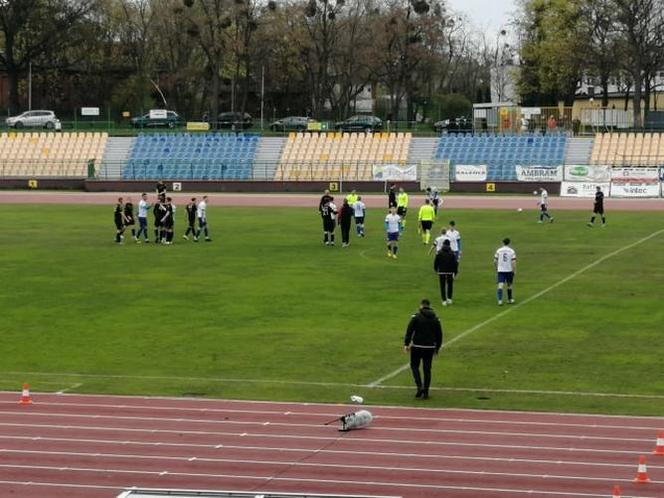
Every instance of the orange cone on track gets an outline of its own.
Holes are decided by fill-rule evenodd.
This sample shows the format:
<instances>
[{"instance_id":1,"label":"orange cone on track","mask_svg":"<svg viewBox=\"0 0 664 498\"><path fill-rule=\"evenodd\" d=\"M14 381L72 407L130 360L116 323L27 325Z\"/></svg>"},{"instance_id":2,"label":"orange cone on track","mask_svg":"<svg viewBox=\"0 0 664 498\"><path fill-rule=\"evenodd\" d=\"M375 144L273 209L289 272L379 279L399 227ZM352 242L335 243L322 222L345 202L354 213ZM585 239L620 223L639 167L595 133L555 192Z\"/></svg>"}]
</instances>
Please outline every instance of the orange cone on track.
<instances>
[{"instance_id":1,"label":"orange cone on track","mask_svg":"<svg viewBox=\"0 0 664 498\"><path fill-rule=\"evenodd\" d=\"M647 473L646 460L645 456L641 456L639 460L637 475L633 482L638 483L646 483L650 482Z\"/></svg>"},{"instance_id":2,"label":"orange cone on track","mask_svg":"<svg viewBox=\"0 0 664 498\"><path fill-rule=\"evenodd\" d=\"M26 382L22 387L22 393L19 402L19 404L24 405L28 405L33 403L30 392L29 386Z\"/></svg>"},{"instance_id":3,"label":"orange cone on track","mask_svg":"<svg viewBox=\"0 0 664 498\"><path fill-rule=\"evenodd\" d=\"M614 485L613 491L612 498L621 498L621 489L619 485Z\"/></svg>"},{"instance_id":4,"label":"orange cone on track","mask_svg":"<svg viewBox=\"0 0 664 498\"><path fill-rule=\"evenodd\" d=\"M662 456L664 456L664 431L660 431L658 434L657 438L656 447L652 454Z\"/></svg>"}]
</instances>

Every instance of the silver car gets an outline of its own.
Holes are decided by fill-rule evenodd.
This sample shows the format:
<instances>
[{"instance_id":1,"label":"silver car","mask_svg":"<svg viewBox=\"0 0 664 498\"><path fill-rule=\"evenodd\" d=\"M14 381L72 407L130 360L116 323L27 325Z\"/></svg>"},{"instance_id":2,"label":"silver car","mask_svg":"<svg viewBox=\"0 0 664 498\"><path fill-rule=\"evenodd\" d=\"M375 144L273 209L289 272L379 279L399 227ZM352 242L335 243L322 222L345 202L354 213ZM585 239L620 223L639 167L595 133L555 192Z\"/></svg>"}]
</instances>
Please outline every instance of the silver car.
<instances>
[{"instance_id":1,"label":"silver car","mask_svg":"<svg viewBox=\"0 0 664 498\"><path fill-rule=\"evenodd\" d=\"M41 110L33 110L31 111L27 111L17 116L11 117L6 119L6 125L11 128L17 128L32 127L52 129L60 129L60 122L55 115L53 111Z\"/></svg>"}]
</instances>

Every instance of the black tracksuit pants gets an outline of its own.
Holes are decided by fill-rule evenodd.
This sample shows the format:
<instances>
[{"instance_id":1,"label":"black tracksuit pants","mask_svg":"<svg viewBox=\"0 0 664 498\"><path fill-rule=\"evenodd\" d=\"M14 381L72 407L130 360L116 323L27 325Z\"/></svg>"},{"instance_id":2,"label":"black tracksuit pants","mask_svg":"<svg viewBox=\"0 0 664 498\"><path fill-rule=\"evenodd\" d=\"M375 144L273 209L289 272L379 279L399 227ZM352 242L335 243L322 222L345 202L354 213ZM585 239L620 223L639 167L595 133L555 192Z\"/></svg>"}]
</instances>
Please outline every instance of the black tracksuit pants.
<instances>
[{"instance_id":1,"label":"black tracksuit pants","mask_svg":"<svg viewBox=\"0 0 664 498\"><path fill-rule=\"evenodd\" d=\"M350 223L346 225L347 224L343 223L339 226L341 227L342 243L347 244L349 244L350 240L350 235L351 225Z\"/></svg>"},{"instance_id":2,"label":"black tracksuit pants","mask_svg":"<svg viewBox=\"0 0 664 498\"><path fill-rule=\"evenodd\" d=\"M446 301L447 299L452 300L453 295L454 275L450 273L445 274L439 274L440 292L442 301Z\"/></svg>"},{"instance_id":3,"label":"black tracksuit pants","mask_svg":"<svg viewBox=\"0 0 664 498\"><path fill-rule=\"evenodd\" d=\"M410 364L414 380L418 390L422 390L428 392L431 382L431 373L432 361L435 350L434 348L422 348L414 346L411 346L410 353ZM420 374L420 363L422 363L424 381L422 383L422 378Z\"/></svg>"}]
</instances>

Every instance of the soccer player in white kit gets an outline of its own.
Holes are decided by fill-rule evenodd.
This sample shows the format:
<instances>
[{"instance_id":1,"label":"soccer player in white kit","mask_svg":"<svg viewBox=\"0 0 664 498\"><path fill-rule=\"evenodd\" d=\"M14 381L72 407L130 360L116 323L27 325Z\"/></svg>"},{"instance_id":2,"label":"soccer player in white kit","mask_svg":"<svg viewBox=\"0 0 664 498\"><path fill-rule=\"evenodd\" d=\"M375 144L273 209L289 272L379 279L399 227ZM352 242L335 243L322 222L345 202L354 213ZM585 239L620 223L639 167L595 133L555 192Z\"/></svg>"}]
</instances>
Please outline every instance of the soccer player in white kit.
<instances>
[{"instance_id":1,"label":"soccer player in white kit","mask_svg":"<svg viewBox=\"0 0 664 498\"><path fill-rule=\"evenodd\" d=\"M442 228L438 237L434 241L428 253L429 254L435 250L435 254L438 254L442 249L445 239L451 242L450 238L447 233L447 228Z\"/></svg>"},{"instance_id":2,"label":"soccer player in white kit","mask_svg":"<svg viewBox=\"0 0 664 498\"><path fill-rule=\"evenodd\" d=\"M543 223L545 217L548 219L550 223L553 223L554 219L548 212L548 192L541 186L539 190L540 192L540 199L538 203L540 210L540 214L538 223Z\"/></svg>"},{"instance_id":3,"label":"soccer player in white kit","mask_svg":"<svg viewBox=\"0 0 664 498\"><path fill-rule=\"evenodd\" d=\"M151 207L147 200L147 194L142 192L141 197L138 206L138 211L139 229L136 235L136 241L140 243L141 232L144 236L144 242L149 244L147 223L148 211Z\"/></svg>"},{"instance_id":4,"label":"soccer player in white kit","mask_svg":"<svg viewBox=\"0 0 664 498\"><path fill-rule=\"evenodd\" d=\"M360 237L365 237L364 226L364 221L366 213L366 204L362 201L362 197L358 196L357 200L352 206L354 211L354 215L356 226L357 235Z\"/></svg>"},{"instance_id":5,"label":"soccer player in white kit","mask_svg":"<svg viewBox=\"0 0 664 498\"><path fill-rule=\"evenodd\" d=\"M399 236L402 226L401 217L396 212L396 207L391 207L388 214L385 219L385 223L387 246L387 256L392 258L397 259L398 243Z\"/></svg>"},{"instance_id":6,"label":"soccer player in white kit","mask_svg":"<svg viewBox=\"0 0 664 498\"><path fill-rule=\"evenodd\" d=\"M212 240L209 236L206 214L207 204L207 196L203 196L202 200L198 203L197 208L197 216L199 224L199 228L195 235L194 240L197 243L202 232L204 234L206 243Z\"/></svg>"},{"instance_id":7,"label":"soccer player in white kit","mask_svg":"<svg viewBox=\"0 0 664 498\"><path fill-rule=\"evenodd\" d=\"M451 249L455 256L458 262L460 258L461 254L461 237L460 233L456 228L455 221L450 221L446 234L450 241Z\"/></svg>"},{"instance_id":8,"label":"soccer player in white kit","mask_svg":"<svg viewBox=\"0 0 664 498\"><path fill-rule=\"evenodd\" d=\"M510 246L510 239L506 237L503 241L503 246L497 250L494 256L494 261L497 273L497 295L498 305L502 307L503 301L503 288L506 283L507 287L507 297L510 304L514 303L512 288L514 277L516 270L516 253Z\"/></svg>"}]
</instances>

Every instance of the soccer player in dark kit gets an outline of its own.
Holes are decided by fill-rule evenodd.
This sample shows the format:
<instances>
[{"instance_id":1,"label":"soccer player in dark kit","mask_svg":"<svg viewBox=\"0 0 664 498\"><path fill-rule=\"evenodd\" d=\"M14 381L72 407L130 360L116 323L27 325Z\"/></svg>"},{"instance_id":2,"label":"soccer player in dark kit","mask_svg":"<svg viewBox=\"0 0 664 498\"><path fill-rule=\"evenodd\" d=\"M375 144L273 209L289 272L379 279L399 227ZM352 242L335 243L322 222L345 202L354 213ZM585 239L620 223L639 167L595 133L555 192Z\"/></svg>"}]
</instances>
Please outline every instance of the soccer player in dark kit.
<instances>
[{"instance_id":1,"label":"soccer player in dark kit","mask_svg":"<svg viewBox=\"0 0 664 498\"><path fill-rule=\"evenodd\" d=\"M123 242L124 238L123 234L125 229L125 221L123 198L119 197L114 209L114 222L116 227L116 231L115 242L119 244Z\"/></svg>"},{"instance_id":2,"label":"soccer player in dark kit","mask_svg":"<svg viewBox=\"0 0 664 498\"><path fill-rule=\"evenodd\" d=\"M336 223L337 208L333 201L333 197L330 196L329 201L321 207L320 215L321 215L323 225L324 237L323 241L325 245L330 246L335 245L335 236L334 232Z\"/></svg>"},{"instance_id":3,"label":"soccer player in dark kit","mask_svg":"<svg viewBox=\"0 0 664 498\"><path fill-rule=\"evenodd\" d=\"M136 235L135 225L135 221L133 208L133 204L130 197L128 199L124 206L124 216L125 220L124 221L125 227L131 227L131 234L135 241L139 240Z\"/></svg>"},{"instance_id":4,"label":"soccer player in dark kit","mask_svg":"<svg viewBox=\"0 0 664 498\"><path fill-rule=\"evenodd\" d=\"M604 207L603 203L604 199L604 194L602 191L600 186L597 186L595 195L594 200L593 210L593 214L587 226L593 227L595 220L598 215L601 217L602 225L600 226L605 227L606 225L606 219L604 215Z\"/></svg>"},{"instance_id":5,"label":"soccer player in dark kit","mask_svg":"<svg viewBox=\"0 0 664 498\"><path fill-rule=\"evenodd\" d=\"M172 244L173 237L174 217L174 209L171 197L167 197L165 204L162 204L164 212L162 219L162 225L163 229L162 238L162 242L168 245Z\"/></svg>"},{"instance_id":6,"label":"soccer player in dark kit","mask_svg":"<svg viewBox=\"0 0 664 498\"><path fill-rule=\"evenodd\" d=\"M159 243L162 239L162 225L161 221L164 214L163 210L163 206L162 202L160 198L158 198L153 206L154 223L154 227L155 243Z\"/></svg>"},{"instance_id":7,"label":"soccer player in dark kit","mask_svg":"<svg viewBox=\"0 0 664 498\"><path fill-rule=\"evenodd\" d=\"M164 180L159 180L156 186L156 191L158 198L161 202L165 202L166 192L166 186L163 181Z\"/></svg>"},{"instance_id":8,"label":"soccer player in dark kit","mask_svg":"<svg viewBox=\"0 0 664 498\"><path fill-rule=\"evenodd\" d=\"M183 237L185 240L189 240L188 236L190 233L194 236L196 236L196 227L195 229L197 207L196 198L194 197L185 207L188 227Z\"/></svg>"}]
</instances>

